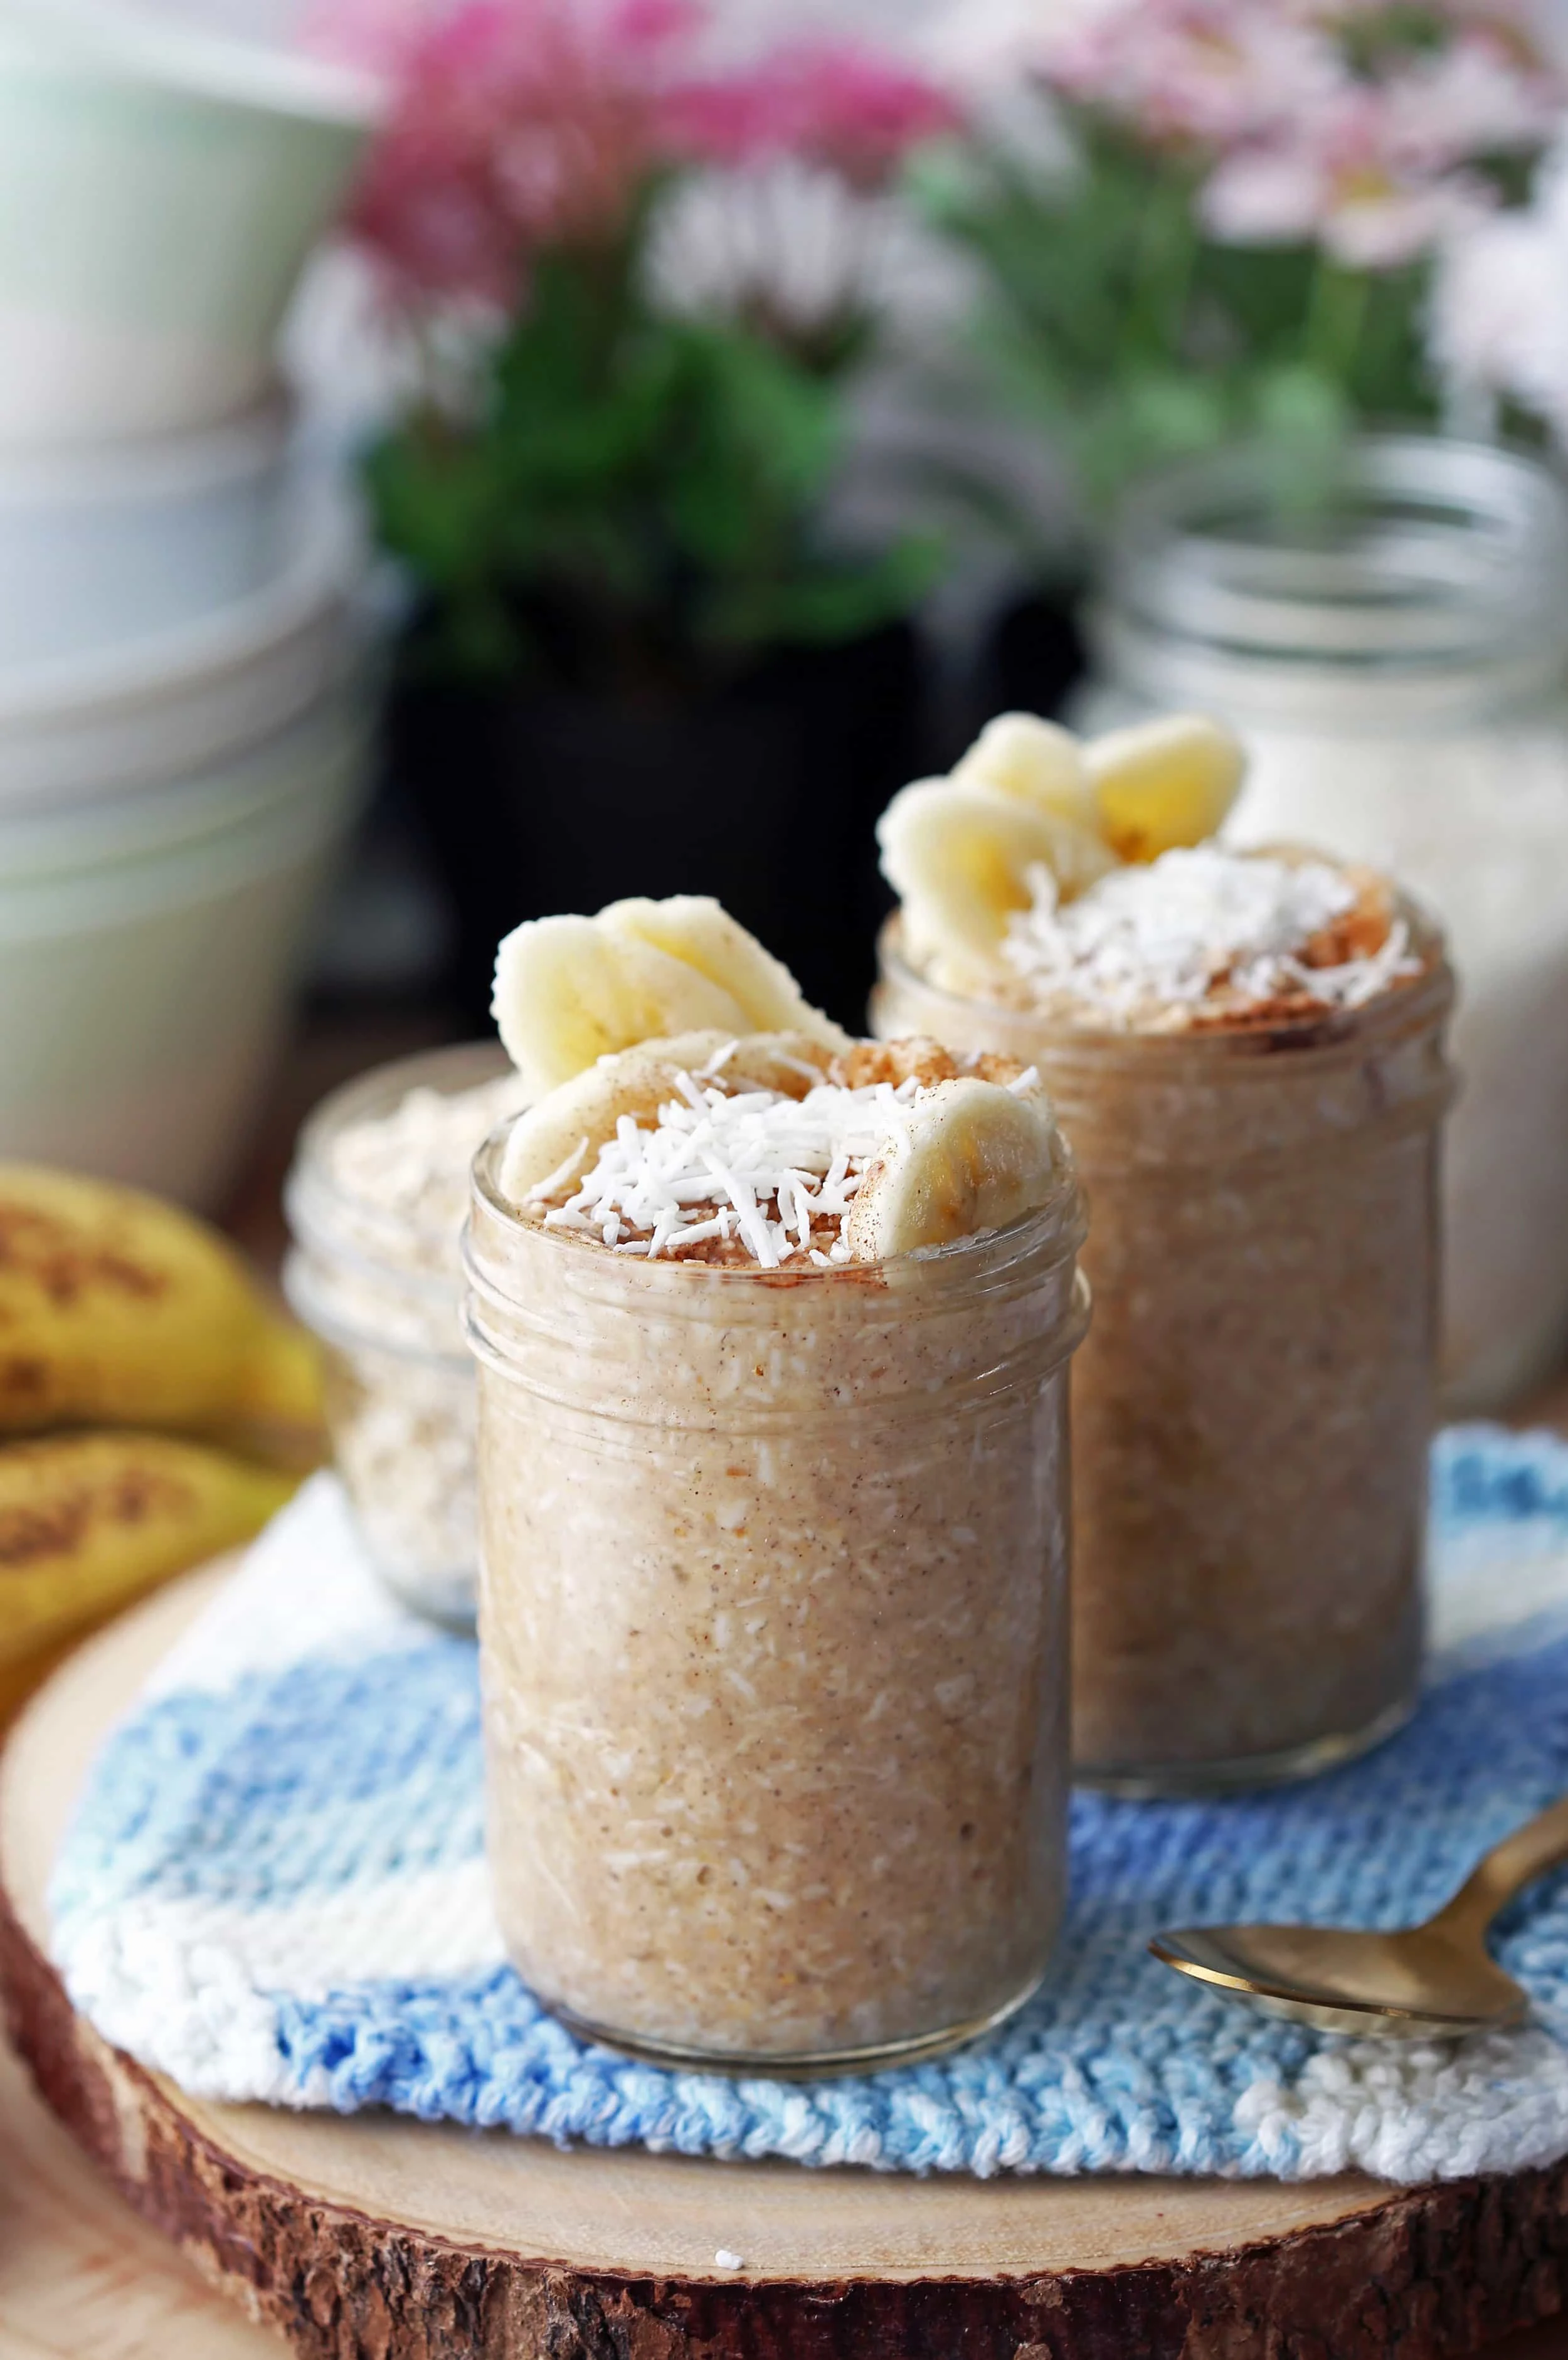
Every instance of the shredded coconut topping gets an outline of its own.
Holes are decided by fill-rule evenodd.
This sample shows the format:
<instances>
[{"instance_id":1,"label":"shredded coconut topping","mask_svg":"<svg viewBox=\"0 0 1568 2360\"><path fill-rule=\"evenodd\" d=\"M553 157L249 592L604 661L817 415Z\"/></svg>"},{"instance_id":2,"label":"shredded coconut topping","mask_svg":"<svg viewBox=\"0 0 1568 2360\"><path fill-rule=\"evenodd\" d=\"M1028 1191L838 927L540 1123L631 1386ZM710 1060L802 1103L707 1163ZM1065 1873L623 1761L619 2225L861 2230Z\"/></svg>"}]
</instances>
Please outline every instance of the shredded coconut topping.
<instances>
[{"instance_id":1,"label":"shredded coconut topping","mask_svg":"<svg viewBox=\"0 0 1568 2360\"><path fill-rule=\"evenodd\" d=\"M1357 1008L1422 967L1410 953L1409 927L1396 916L1383 925L1378 945L1339 959L1324 956L1324 945L1361 904L1357 886L1345 873L1321 861L1291 862L1203 847L1168 851L1149 865L1119 868L1067 905L1058 905L1056 879L1043 867L1029 873L1034 903L1012 920L1003 951L1011 967L1038 993L1054 989L1112 1022L1188 1021L1205 1003L1239 1014L1283 1000L1336 1009Z\"/></svg>"},{"instance_id":2,"label":"shredded coconut topping","mask_svg":"<svg viewBox=\"0 0 1568 2360\"><path fill-rule=\"evenodd\" d=\"M678 1096L660 1107L656 1128L645 1129L626 1114L567 1202L543 1213L544 1224L594 1235L613 1251L655 1257L734 1242L751 1262L770 1270L800 1254L820 1266L850 1260L839 1230L868 1166L906 1130L909 1112L927 1093L915 1079L852 1087L817 1081L798 1098L768 1089L725 1090L720 1085L721 1057L696 1076L684 1072L674 1076ZM576 1157L530 1193L532 1203L547 1203L569 1180L588 1152L586 1140Z\"/></svg>"}]
</instances>

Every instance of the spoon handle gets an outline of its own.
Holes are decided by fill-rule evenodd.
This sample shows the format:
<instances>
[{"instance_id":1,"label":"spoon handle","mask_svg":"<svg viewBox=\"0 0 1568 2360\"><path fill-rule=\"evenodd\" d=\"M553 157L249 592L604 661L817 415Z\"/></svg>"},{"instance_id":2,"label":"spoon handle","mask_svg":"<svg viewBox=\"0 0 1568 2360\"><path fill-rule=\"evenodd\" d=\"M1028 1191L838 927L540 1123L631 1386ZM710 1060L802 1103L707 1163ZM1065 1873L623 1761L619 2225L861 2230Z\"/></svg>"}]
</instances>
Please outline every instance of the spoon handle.
<instances>
[{"instance_id":1,"label":"spoon handle","mask_svg":"<svg viewBox=\"0 0 1568 2360\"><path fill-rule=\"evenodd\" d=\"M1564 1797L1508 1836L1484 1857L1447 1905L1431 1922L1459 1931L1480 1934L1508 1899L1536 1876L1568 1858L1568 1797Z\"/></svg>"}]
</instances>

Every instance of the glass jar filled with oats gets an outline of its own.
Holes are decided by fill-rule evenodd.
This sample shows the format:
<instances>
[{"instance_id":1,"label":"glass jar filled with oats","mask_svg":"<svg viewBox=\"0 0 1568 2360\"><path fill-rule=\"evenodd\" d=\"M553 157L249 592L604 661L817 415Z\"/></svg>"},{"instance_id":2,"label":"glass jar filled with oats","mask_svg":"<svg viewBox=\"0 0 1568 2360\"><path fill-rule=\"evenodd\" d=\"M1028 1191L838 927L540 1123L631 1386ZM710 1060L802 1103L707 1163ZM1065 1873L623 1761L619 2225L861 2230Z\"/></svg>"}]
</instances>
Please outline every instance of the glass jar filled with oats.
<instances>
[{"instance_id":1,"label":"glass jar filled with oats","mask_svg":"<svg viewBox=\"0 0 1568 2360\"><path fill-rule=\"evenodd\" d=\"M1299 1776L1372 1745L1411 1710L1421 1661L1423 1532L1438 1343L1438 1131L1452 1091L1443 1043L1453 989L1438 929L1378 875L1302 852L1241 855L1202 839L1234 789L1238 766L1223 735L1194 719L1076 747L1064 732L1020 720L993 727L965 775L910 789L885 815L884 858L905 901L883 934L873 1029L1028 1060L1048 1087L1089 1191L1094 1328L1074 1368L1074 1756L1079 1775L1128 1793L1197 1791Z\"/></svg>"},{"instance_id":2,"label":"glass jar filled with oats","mask_svg":"<svg viewBox=\"0 0 1568 2360\"><path fill-rule=\"evenodd\" d=\"M290 1305L326 1346L327 1411L334 1457L370 1553L390 1589L416 1610L456 1628L472 1628L477 1590L476 1412L474 1371L461 1335L460 1245L473 1155L496 1123L523 1104L522 1084L499 1045L472 1043L385 1065L329 1096L303 1126L285 1195L292 1241L283 1276Z\"/></svg>"},{"instance_id":3,"label":"glass jar filled with oats","mask_svg":"<svg viewBox=\"0 0 1568 2360\"><path fill-rule=\"evenodd\" d=\"M936 2053L1009 2016L1040 1982L1056 1936L1066 1878L1068 1638L1067 1365L1087 1318L1074 1259L1084 1228L1078 1182L1036 1077L1016 1065L969 1073L928 1043L828 1047L804 1035L707 1035L616 1056L542 1102L479 1157L469 1239L469 1333L480 1369L481 1637L492 1884L508 1950L532 1989L577 2027L664 2062L773 2070L869 2065Z\"/></svg>"},{"instance_id":4,"label":"glass jar filled with oats","mask_svg":"<svg viewBox=\"0 0 1568 2360\"><path fill-rule=\"evenodd\" d=\"M1558 473L1519 453L1435 435L1353 439L1317 481L1303 482L1277 449L1242 447L1152 477L1126 504L1091 619L1097 672L1079 707L1084 723L1101 730L1179 705L1223 716L1246 744L1248 774L1226 836L1249 846L1303 839L1398 876L1442 923L1462 987L1452 1043L1462 1087L1444 1148L1443 1402L1459 1414L1496 1411L1558 1369L1568 1332L1568 492Z\"/></svg>"}]
</instances>

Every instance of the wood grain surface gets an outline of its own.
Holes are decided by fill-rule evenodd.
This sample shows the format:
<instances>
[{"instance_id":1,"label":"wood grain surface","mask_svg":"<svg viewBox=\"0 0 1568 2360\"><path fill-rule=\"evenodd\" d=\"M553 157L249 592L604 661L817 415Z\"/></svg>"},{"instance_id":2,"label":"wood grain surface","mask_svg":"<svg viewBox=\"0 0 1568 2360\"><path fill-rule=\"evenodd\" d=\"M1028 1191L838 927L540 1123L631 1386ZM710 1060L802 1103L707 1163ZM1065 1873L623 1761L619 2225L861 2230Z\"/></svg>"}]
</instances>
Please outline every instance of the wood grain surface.
<instances>
[{"instance_id":1,"label":"wood grain surface","mask_svg":"<svg viewBox=\"0 0 1568 2360\"><path fill-rule=\"evenodd\" d=\"M0 1879L7 1900L0 1952L14 2030L52 2107L142 2215L302 2353L348 2360L828 2360L828 2355L972 2360L1296 2360L1461 2353L1559 2308L1568 2289L1568 2169L1400 2192L1356 2177L1305 2185L1111 2179L971 2182L583 2151L375 2114L351 2118L202 2104L115 2055L74 2016L43 1956L43 1885L60 1826L99 1734L211 1589L211 1576L182 1582L136 1611L71 1659L20 1722L0 1770ZM115 2201L104 2189L78 2223L48 2201L49 2131L34 2114L28 2156L40 2155L40 2207L90 2326L140 2333L138 2306L113 2303L119 2251L90 2228ZM144 2289L161 2344L106 2343L104 2353L200 2350L227 2360L228 2344L201 2344L213 2298L135 2230L123 2267L140 2281L145 2250L160 2257ZM224 2310L236 2354L277 2346ZM0 2251L0 2338L27 2292L8 2293ZM743 2256L739 2273L714 2267L720 2247ZM97 2360L99 2346L82 2339L59 2347Z\"/></svg>"}]
</instances>

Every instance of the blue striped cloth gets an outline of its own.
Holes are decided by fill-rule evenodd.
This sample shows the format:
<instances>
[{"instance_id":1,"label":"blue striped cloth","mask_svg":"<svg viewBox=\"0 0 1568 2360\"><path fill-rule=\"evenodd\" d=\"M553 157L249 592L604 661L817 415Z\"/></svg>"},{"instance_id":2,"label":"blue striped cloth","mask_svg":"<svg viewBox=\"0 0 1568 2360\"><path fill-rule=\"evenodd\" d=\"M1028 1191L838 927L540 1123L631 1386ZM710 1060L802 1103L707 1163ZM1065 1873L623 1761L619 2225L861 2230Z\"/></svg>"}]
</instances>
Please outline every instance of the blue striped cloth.
<instances>
[{"instance_id":1,"label":"blue striped cloth","mask_svg":"<svg viewBox=\"0 0 1568 2360\"><path fill-rule=\"evenodd\" d=\"M1002 2035L946 2060L855 2080L800 2083L656 2070L579 2040L544 2014L503 1960L485 1883L476 1651L402 1613L376 1584L334 1480L319 1476L269 1531L103 1750L59 1861L52 1891L54 1951L74 2001L109 2039L203 2096L351 2111L367 2106L588 2143L911 2170L1128 2170L1312 2176L1356 2167L1401 2181L1545 2163L1568 2152L1568 1879L1543 1879L1507 1917L1498 1952L1536 2005L1528 2026L1457 2043L1396 2045L1337 2040L1264 2019L1168 1973L1143 1947L1159 1925L1246 1917L1398 1925L1438 1905L1484 1847L1568 1788L1568 1448L1479 1426L1448 1432L1434 1455L1435 1668L1415 1723L1370 1759L1303 1787L1211 1804L1074 1803L1070 1916L1048 1986Z\"/></svg>"}]
</instances>

